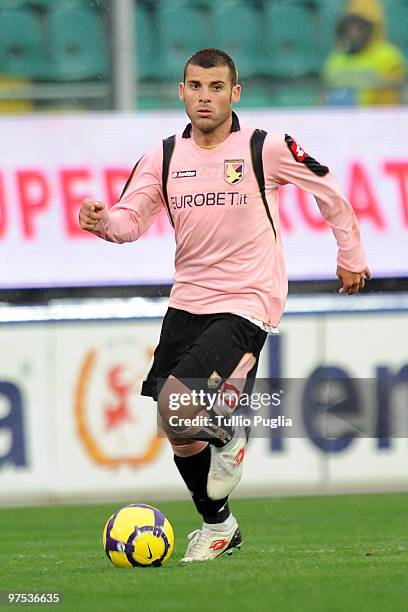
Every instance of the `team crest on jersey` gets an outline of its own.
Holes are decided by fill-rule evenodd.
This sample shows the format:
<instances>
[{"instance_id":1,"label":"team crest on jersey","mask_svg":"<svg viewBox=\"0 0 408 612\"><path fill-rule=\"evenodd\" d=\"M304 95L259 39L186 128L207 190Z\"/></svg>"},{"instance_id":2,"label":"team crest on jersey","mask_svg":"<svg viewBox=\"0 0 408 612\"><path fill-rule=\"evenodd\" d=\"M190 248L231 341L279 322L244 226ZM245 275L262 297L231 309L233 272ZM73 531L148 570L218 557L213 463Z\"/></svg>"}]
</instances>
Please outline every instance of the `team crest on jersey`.
<instances>
[{"instance_id":1,"label":"team crest on jersey","mask_svg":"<svg viewBox=\"0 0 408 612\"><path fill-rule=\"evenodd\" d=\"M244 159L234 159L232 160L224 160L224 180L228 183L233 185L237 184L243 180L244 176Z\"/></svg>"}]
</instances>

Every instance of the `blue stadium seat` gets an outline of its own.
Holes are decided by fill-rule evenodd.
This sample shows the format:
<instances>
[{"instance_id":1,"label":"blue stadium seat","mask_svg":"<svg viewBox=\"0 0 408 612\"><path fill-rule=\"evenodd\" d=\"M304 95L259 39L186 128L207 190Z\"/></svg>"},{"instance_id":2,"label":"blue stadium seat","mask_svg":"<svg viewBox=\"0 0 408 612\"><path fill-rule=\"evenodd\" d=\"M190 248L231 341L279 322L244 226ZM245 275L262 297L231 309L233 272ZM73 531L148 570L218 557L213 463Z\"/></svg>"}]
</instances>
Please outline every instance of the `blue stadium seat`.
<instances>
[{"instance_id":1,"label":"blue stadium seat","mask_svg":"<svg viewBox=\"0 0 408 612\"><path fill-rule=\"evenodd\" d=\"M320 59L316 44L316 32L311 15L307 9L295 4L274 4L267 3L265 10L265 24L267 40L266 46L267 50L266 57L264 61L264 73L277 77L295 77L304 76L318 71L320 66Z\"/></svg>"},{"instance_id":2,"label":"blue stadium seat","mask_svg":"<svg viewBox=\"0 0 408 612\"><path fill-rule=\"evenodd\" d=\"M104 0L24 0L31 5L44 10L57 10L78 8L93 9L98 9L103 8L103 4Z\"/></svg>"},{"instance_id":3,"label":"blue stadium seat","mask_svg":"<svg viewBox=\"0 0 408 612\"><path fill-rule=\"evenodd\" d=\"M24 8L25 3L26 5L26 0L2 0L1 3L1 8L2 10L9 9L20 8Z\"/></svg>"},{"instance_id":4,"label":"blue stadium seat","mask_svg":"<svg viewBox=\"0 0 408 612\"><path fill-rule=\"evenodd\" d=\"M252 86L248 88L244 87L240 101L235 108L239 114L240 109L245 108L266 108L271 106L271 96L269 90L263 86L258 87Z\"/></svg>"},{"instance_id":5,"label":"blue stadium seat","mask_svg":"<svg viewBox=\"0 0 408 612\"><path fill-rule=\"evenodd\" d=\"M224 50L231 55L236 63L239 73L239 77L245 78L259 74L261 70L262 49L260 43L261 20L260 13L251 2L235 0L223 0L225 1L212 3L212 26L211 45Z\"/></svg>"},{"instance_id":6,"label":"blue stadium seat","mask_svg":"<svg viewBox=\"0 0 408 612\"><path fill-rule=\"evenodd\" d=\"M135 19L136 52L137 68L137 77L140 79L153 79L157 73L157 63L156 52L158 44L158 35L157 28L154 27L153 16L153 11L144 3L138 0L134 11Z\"/></svg>"},{"instance_id":7,"label":"blue stadium seat","mask_svg":"<svg viewBox=\"0 0 408 612\"><path fill-rule=\"evenodd\" d=\"M345 13L345 3L341 0L327 0L325 1L321 1L318 11L318 15L316 35L317 45L321 52L322 63L334 49L336 40L335 39L336 26Z\"/></svg>"},{"instance_id":8,"label":"blue stadium seat","mask_svg":"<svg viewBox=\"0 0 408 612\"><path fill-rule=\"evenodd\" d=\"M75 8L51 10L48 16L50 51L53 62L52 75L56 80L64 80L71 81L85 79L93 79L105 77L108 69L107 54L107 43L102 21L99 15L92 10Z\"/></svg>"},{"instance_id":9,"label":"blue stadium seat","mask_svg":"<svg viewBox=\"0 0 408 612\"><path fill-rule=\"evenodd\" d=\"M319 106L321 103L319 88L315 85L317 84L303 85L292 84L284 88L277 88L275 89L271 98L271 105L275 107L290 107L294 108Z\"/></svg>"},{"instance_id":10,"label":"blue stadium seat","mask_svg":"<svg viewBox=\"0 0 408 612\"><path fill-rule=\"evenodd\" d=\"M137 108L139 110L160 110L163 106L162 100L158 94L153 94L142 92L139 89L138 93Z\"/></svg>"},{"instance_id":11,"label":"blue stadium seat","mask_svg":"<svg viewBox=\"0 0 408 612\"><path fill-rule=\"evenodd\" d=\"M44 39L41 19L35 12L28 9L12 9L8 10L0 10L0 70L6 74L33 78L41 77L46 69L45 41Z\"/></svg>"},{"instance_id":12,"label":"blue stadium seat","mask_svg":"<svg viewBox=\"0 0 408 612\"><path fill-rule=\"evenodd\" d=\"M389 40L399 47L404 54L406 59L408 60L408 2L402 2L400 1L392 2L385 4L386 12L386 18L387 32Z\"/></svg>"},{"instance_id":13,"label":"blue stadium seat","mask_svg":"<svg viewBox=\"0 0 408 612\"><path fill-rule=\"evenodd\" d=\"M175 0L169 2L164 0L157 6L157 20L159 31L159 48L157 72L157 77L165 79L181 79L184 64L189 55L201 48L208 46L209 30L208 10L205 5Z\"/></svg>"}]
</instances>

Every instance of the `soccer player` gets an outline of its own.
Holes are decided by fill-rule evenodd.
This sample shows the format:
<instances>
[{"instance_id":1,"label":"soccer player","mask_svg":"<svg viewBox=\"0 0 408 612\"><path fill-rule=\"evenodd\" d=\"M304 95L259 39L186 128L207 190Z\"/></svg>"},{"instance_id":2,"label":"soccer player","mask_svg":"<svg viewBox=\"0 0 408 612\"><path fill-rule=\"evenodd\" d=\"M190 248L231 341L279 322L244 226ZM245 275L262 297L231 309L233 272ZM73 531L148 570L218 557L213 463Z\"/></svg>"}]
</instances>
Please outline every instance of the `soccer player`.
<instances>
[{"instance_id":1,"label":"soccer player","mask_svg":"<svg viewBox=\"0 0 408 612\"><path fill-rule=\"evenodd\" d=\"M220 390L231 380L243 382L237 392L252 389L260 353L268 333L275 333L282 315L287 295L287 284L279 220L278 186L292 183L313 194L323 216L331 227L338 245L337 275L342 283L340 293L354 294L364 287L366 279L370 278L356 218L350 204L341 193L328 169L310 156L290 136L241 125L231 106L239 101L241 91L234 62L225 52L214 49L202 49L187 60L179 93L191 122L181 134L167 138L142 157L135 166L118 203L109 210L104 203L90 199L82 201L79 218L81 227L106 240L121 243L137 240L149 227L164 207L175 232L176 246L174 283L152 366L141 392L157 400L160 415L174 452L175 463L203 520L202 528L189 535L189 543L183 562L213 559L240 546L242 539L236 518L229 512L228 497L241 478L247 433L244 428L227 426L215 419L200 427L171 427L171 399L198 389ZM181 408L182 414L191 416L198 411L192 400ZM222 405L217 407L220 414L227 414L228 410Z\"/></svg>"}]
</instances>

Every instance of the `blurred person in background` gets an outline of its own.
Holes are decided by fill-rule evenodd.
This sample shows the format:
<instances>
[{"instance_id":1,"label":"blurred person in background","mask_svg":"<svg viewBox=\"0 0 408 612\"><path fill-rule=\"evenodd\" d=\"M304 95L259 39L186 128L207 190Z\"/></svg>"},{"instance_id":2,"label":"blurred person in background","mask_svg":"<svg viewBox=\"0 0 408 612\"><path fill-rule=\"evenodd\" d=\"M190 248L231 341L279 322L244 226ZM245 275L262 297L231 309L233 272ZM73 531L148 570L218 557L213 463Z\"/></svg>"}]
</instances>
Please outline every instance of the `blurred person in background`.
<instances>
[{"instance_id":1,"label":"blurred person in background","mask_svg":"<svg viewBox=\"0 0 408 612\"><path fill-rule=\"evenodd\" d=\"M3 92L7 92L7 97L3 99L0 97L0 113L21 113L32 112L34 109L34 104L32 100L23 98L14 98L13 96L25 90L30 85L30 81L22 77L15 77L11 75L4 74L0 74L0 96Z\"/></svg>"},{"instance_id":2,"label":"blurred person in background","mask_svg":"<svg viewBox=\"0 0 408 612\"><path fill-rule=\"evenodd\" d=\"M401 50L385 39L384 11L379 0L349 0L346 13L336 26L336 48L327 59L323 72L323 78L327 91L328 104L365 106L376 105L397 105L402 103L404 82L406 74L406 64Z\"/></svg>"}]
</instances>

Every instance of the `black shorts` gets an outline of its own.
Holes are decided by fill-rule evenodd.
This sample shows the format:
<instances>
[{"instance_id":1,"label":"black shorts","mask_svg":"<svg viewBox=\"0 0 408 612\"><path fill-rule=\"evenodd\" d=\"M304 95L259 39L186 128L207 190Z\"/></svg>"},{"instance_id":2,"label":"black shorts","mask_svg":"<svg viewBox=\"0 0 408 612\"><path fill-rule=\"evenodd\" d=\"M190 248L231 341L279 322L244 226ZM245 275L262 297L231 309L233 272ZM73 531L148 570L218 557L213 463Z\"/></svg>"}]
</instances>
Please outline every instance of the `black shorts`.
<instances>
[{"instance_id":1,"label":"black shorts","mask_svg":"<svg viewBox=\"0 0 408 612\"><path fill-rule=\"evenodd\" d=\"M153 364L142 387L142 395L149 396L157 401L160 388L169 375L173 375L179 380L185 381L189 389L192 385L187 382L192 380L208 382L211 377L219 376L223 382L229 378L246 353L252 353L256 360L255 364L246 375L247 382L245 392L250 394L255 379L260 352L268 335L261 328L242 317L229 313L222 313L203 315L192 314L188 312L170 307L164 318L159 343L155 350Z\"/></svg>"}]
</instances>

